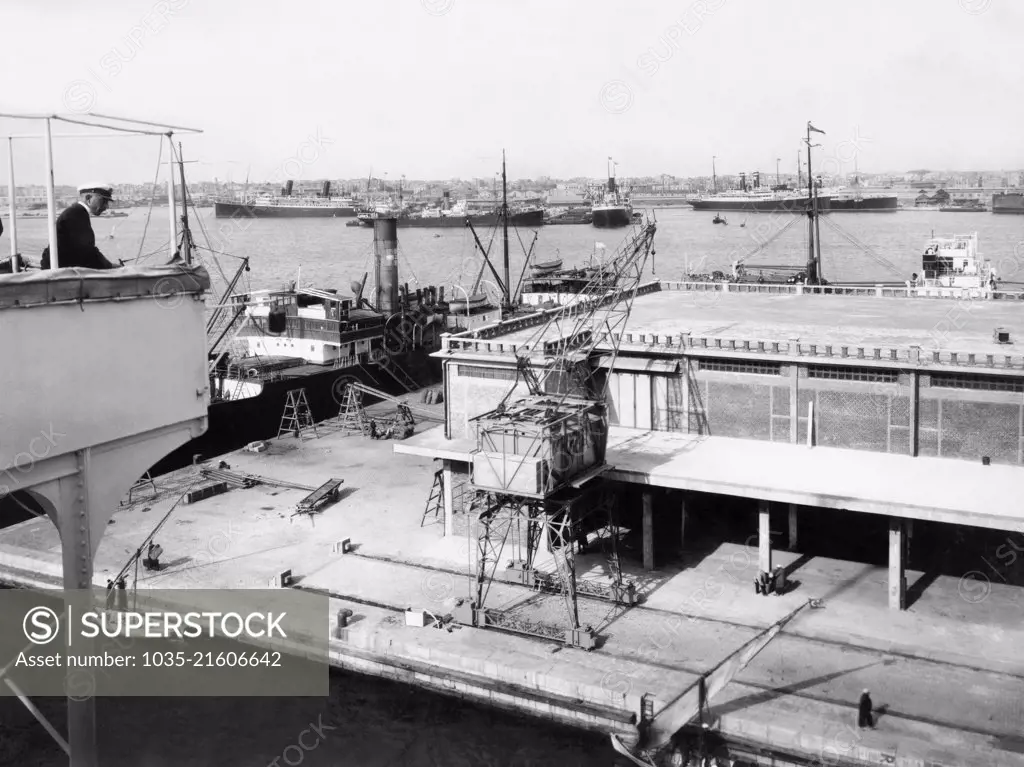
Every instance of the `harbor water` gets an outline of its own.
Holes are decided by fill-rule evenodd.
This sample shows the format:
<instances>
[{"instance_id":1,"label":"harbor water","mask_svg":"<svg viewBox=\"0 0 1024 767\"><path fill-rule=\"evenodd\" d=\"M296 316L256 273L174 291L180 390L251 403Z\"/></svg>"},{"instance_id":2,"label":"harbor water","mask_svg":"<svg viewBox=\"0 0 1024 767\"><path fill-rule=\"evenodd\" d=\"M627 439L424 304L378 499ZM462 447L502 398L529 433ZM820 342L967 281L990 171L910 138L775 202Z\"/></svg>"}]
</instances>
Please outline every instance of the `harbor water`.
<instances>
[{"instance_id":1,"label":"harbor water","mask_svg":"<svg viewBox=\"0 0 1024 767\"><path fill-rule=\"evenodd\" d=\"M351 282L372 271L372 229L346 225L350 218L264 219L216 219L211 208L201 208L189 216L200 259L210 268L215 288L226 283L237 267L236 259L222 254L250 257L247 289L275 288L291 280L348 293ZM948 213L935 210L903 210L893 213L834 214L822 217L820 227L823 274L831 282L902 282L921 269L921 254L928 237L978 231L981 255L990 259L1003 281L1024 283L1024 217L994 215L990 213ZM678 208L654 209L659 225L649 274L665 279L680 279L685 272L728 271L732 262L749 256L746 266L756 270L757 264L804 264L808 255L805 218L791 214L725 214L728 225L713 225L714 214ZM408 228L399 229L400 277L411 287L457 284L471 290L483 265L469 227L440 229ZM561 257L566 268L584 264L604 247L610 252L620 244L628 229L599 229L589 225L564 225L509 231L510 274L513 285L518 283L534 231L539 231L534 253L539 262ZM169 255L167 208L133 208L128 217L93 219L99 249L112 259L122 259L127 263L159 263ZM46 218L33 218L18 221L19 250L36 265L46 241ZM500 276L503 269L501 229L488 228L477 232ZM494 276L487 268L479 289L495 293ZM871 250L869 256L857 243Z\"/></svg>"}]
</instances>

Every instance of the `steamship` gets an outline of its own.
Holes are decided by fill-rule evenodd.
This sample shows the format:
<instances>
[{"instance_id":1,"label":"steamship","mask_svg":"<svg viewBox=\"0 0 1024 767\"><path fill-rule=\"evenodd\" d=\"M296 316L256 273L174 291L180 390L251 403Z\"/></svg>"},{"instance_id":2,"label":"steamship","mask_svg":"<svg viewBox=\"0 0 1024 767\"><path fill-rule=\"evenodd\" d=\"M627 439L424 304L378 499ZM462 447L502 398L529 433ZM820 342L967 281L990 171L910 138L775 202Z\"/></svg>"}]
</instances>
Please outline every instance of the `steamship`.
<instances>
[{"instance_id":1,"label":"steamship","mask_svg":"<svg viewBox=\"0 0 1024 767\"><path fill-rule=\"evenodd\" d=\"M321 192L315 195L293 195L293 180L288 180L280 195L274 196L265 195L249 196L242 201L214 201L215 217L220 218L237 217L260 218L335 217L354 217L357 212L357 203L350 197L332 197L330 193L331 181L324 181Z\"/></svg>"},{"instance_id":2,"label":"steamship","mask_svg":"<svg viewBox=\"0 0 1024 767\"><path fill-rule=\"evenodd\" d=\"M606 191L601 202L591 208L593 226L601 228L615 228L627 226L631 223L633 216L632 204L624 197L620 195L614 175L609 174Z\"/></svg>"},{"instance_id":3,"label":"steamship","mask_svg":"<svg viewBox=\"0 0 1024 767\"><path fill-rule=\"evenodd\" d=\"M357 218L366 226L373 226L375 221L382 217L393 217L399 227L445 228L452 227L465 227L468 221L477 227L485 228L494 226L502 222L501 208L488 210L472 210L465 199L451 204L446 191L441 206L427 208L422 210L378 211L360 213ZM539 227L545 224L545 209L539 206L510 207L508 218L510 225L524 227Z\"/></svg>"},{"instance_id":4,"label":"steamship","mask_svg":"<svg viewBox=\"0 0 1024 767\"><path fill-rule=\"evenodd\" d=\"M809 189L794 190L785 185L779 185L766 189L761 186L759 172L753 172L752 184L748 186L746 174L740 173L740 189L701 197L688 201L693 209L699 211L791 212L805 213L810 203ZM817 193L819 212L894 212L898 210L898 199L896 195L873 195L845 194L836 189L832 190L819 188Z\"/></svg>"},{"instance_id":5,"label":"steamship","mask_svg":"<svg viewBox=\"0 0 1024 767\"><path fill-rule=\"evenodd\" d=\"M380 219L375 226L375 299L372 303L362 296L368 275L351 284L352 296L290 284L287 288L233 296L225 309L242 323L235 336L239 353L211 354L210 371L211 402L208 411L208 430L159 462L149 471L153 477L190 464L196 454L208 459L243 447L249 443L278 436L290 391L303 390L313 419L318 422L338 415L347 383L358 382L391 395L407 393L441 381L440 362L429 356L439 348L450 312L441 287L412 290L399 283L395 219Z\"/></svg>"}]
</instances>

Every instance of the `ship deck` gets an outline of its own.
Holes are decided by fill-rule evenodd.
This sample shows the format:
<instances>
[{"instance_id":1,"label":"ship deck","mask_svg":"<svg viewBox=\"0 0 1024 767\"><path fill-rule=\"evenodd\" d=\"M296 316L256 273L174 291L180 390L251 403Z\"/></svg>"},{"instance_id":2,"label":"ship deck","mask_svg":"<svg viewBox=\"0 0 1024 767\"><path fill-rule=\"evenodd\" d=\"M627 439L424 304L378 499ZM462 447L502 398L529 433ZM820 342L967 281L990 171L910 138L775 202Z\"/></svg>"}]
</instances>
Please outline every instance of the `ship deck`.
<instances>
[{"instance_id":1,"label":"ship deck","mask_svg":"<svg viewBox=\"0 0 1024 767\"><path fill-rule=\"evenodd\" d=\"M869 763L955 765L985 763L1024 765L1021 735L1024 631L1020 623L1020 589L992 582L981 600L964 598L962 580L908 571L910 583L926 583L910 610L894 614L885 603L886 568L779 551L776 558L799 583L795 591L767 599L749 588L757 569L757 548L694 538L681 558L663 561L653 573L642 569L636 533L623 541L624 572L646 598L642 606L626 611L609 603L580 599L581 620L604 638L593 653L563 650L541 640L474 629L439 631L403 625L402 612L410 606L441 615L451 610L454 598L467 594L476 542L459 536L443 538L439 524L420 525L435 466L425 458L393 454L394 443L347 435L322 423L319 438L273 440L265 454L238 452L223 457L233 469L317 487L330 477L345 479L342 498L312 519L291 516L306 491L261 486L235 490L178 508L158 536L167 569L139 574L139 588L265 588L270 577L289 568L305 587L332 593L332 611L345 606L356 613L343 638L331 641L332 661L343 667L400 678L469 698L476 696L544 718L576 706L578 726L615 721L624 730L643 693L652 693L659 709L746 640L811 597L825 599L825 609L806 611L775 640L712 703L713 727L727 736L787 753L842 764ZM118 570L193 479L189 469L157 479L157 495L137 490L133 503L117 511L98 549L95 581L99 587ZM0 581L53 587L60 570L60 539L49 520L37 519L0 531ZM488 599L527 621L561 621L563 599L511 585L493 585ZM858 694L869 687L878 708L876 730L854 728ZM578 569L583 577L606 581L607 571L596 555L580 555ZM160 746L150 743L117 764L139 764ZM332 543L349 537L355 551L332 554Z\"/></svg>"}]
</instances>

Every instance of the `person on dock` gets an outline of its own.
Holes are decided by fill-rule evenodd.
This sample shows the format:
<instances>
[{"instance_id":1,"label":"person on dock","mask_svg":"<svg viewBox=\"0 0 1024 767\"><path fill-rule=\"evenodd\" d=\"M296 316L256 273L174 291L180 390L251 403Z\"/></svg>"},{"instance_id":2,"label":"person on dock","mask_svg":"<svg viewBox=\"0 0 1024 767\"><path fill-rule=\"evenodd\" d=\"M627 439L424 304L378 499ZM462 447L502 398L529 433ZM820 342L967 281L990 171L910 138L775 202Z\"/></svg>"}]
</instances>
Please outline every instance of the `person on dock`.
<instances>
[{"instance_id":1,"label":"person on dock","mask_svg":"<svg viewBox=\"0 0 1024 767\"><path fill-rule=\"evenodd\" d=\"M148 547L146 556L143 561L144 568L147 570L160 571L160 566L159 559L163 552L163 548L151 540Z\"/></svg>"},{"instance_id":2,"label":"person on dock","mask_svg":"<svg viewBox=\"0 0 1024 767\"><path fill-rule=\"evenodd\" d=\"M117 582L117 609L123 612L127 612L128 608L128 603L125 577L120 577Z\"/></svg>"},{"instance_id":3,"label":"person on dock","mask_svg":"<svg viewBox=\"0 0 1024 767\"><path fill-rule=\"evenodd\" d=\"M116 269L118 265L111 263L96 247L95 235L89 217L101 215L107 208L112 199L113 190L110 185L98 183L81 185L78 189L80 197L78 201L60 213L56 220L56 237L58 253L58 264L60 268L76 267L91 269ZM50 269L50 254L48 245L43 251L40 266L42 270Z\"/></svg>"},{"instance_id":4,"label":"person on dock","mask_svg":"<svg viewBox=\"0 0 1024 767\"><path fill-rule=\"evenodd\" d=\"M872 703L868 689L864 689L859 701L858 724L859 728L869 727L874 728L872 712Z\"/></svg>"}]
</instances>

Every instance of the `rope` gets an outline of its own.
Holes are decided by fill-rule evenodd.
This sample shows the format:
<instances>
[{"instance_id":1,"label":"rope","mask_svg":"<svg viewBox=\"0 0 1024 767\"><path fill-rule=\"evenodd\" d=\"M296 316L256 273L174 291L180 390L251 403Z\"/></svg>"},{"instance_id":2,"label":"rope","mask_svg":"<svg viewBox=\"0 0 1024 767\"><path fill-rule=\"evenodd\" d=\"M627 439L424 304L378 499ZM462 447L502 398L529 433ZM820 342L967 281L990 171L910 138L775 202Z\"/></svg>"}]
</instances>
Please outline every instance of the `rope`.
<instances>
[{"instance_id":1,"label":"rope","mask_svg":"<svg viewBox=\"0 0 1024 767\"><path fill-rule=\"evenodd\" d=\"M899 277L903 278L903 272L887 259L871 250L870 247L860 241L851 234L849 234L826 216L824 220L835 232L852 244L860 249L873 260Z\"/></svg>"},{"instance_id":2,"label":"rope","mask_svg":"<svg viewBox=\"0 0 1024 767\"><path fill-rule=\"evenodd\" d=\"M762 243L749 253L737 260L737 264L743 264L745 261L761 252L767 245L773 242L777 239L797 222L801 218L798 216L793 216L785 226Z\"/></svg>"},{"instance_id":3,"label":"rope","mask_svg":"<svg viewBox=\"0 0 1024 767\"><path fill-rule=\"evenodd\" d=\"M138 261L141 255L148 229L154 205L154 198L152 194L146 220L139 246L139 254L134 260ZM153 184L153 194L155 195L156 188L159 178L159 174L162 161L162 148L163 144L161 139L158 149L158 159Z\"/></svg>"}]
</instances>

